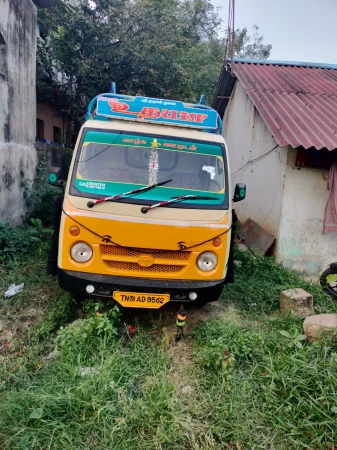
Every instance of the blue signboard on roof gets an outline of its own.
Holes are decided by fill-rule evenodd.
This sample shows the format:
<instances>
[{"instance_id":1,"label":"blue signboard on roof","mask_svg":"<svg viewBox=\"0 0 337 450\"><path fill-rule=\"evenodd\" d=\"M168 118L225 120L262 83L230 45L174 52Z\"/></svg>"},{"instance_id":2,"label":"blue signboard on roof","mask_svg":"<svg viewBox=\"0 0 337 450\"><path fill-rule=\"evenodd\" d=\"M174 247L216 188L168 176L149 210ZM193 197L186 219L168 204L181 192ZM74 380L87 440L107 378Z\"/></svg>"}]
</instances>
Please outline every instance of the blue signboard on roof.
<instances>
[{"instance_id":1,"label":"blue signboard on roof","mask_svg":"<svg viewBox=\"0 0 337 450\"><path fill-rule=\"evenodd\" d=\"M143 97L128 97L120 98L100 96L97 99L97 104L96 115L111 118L171 125L195 128L215 131L217 128L217 111L210 109L203 109L189 106L179 101L165 100Z\"/></svg>"}]
</instances>

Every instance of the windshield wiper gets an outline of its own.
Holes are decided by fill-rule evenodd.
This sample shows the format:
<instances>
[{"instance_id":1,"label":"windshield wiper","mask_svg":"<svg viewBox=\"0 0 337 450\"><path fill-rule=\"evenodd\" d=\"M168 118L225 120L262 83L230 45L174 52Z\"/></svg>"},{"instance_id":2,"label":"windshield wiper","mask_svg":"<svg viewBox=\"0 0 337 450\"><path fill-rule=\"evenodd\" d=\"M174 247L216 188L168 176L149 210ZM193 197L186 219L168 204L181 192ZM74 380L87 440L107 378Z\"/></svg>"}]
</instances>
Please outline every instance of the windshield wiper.
<instances>
[{"instance_id":1,"label":"windshield wiper","mask_svg":"<svg viewBox=\"0 0 337 450\"><path fill-rule=\"evenodd\" d=\"M166 184L172 181L172 179L170 179L165 181L151 185L146 186L141 188L130 191L112 196L103 198L93 201L89 201L87 204L88 207L91 208L96 204L108 201L112 201L124 198L128 198L136 194L147 192L159 186L165 185Z\"/></svg>"},{"instance_id":2,"label":"windshield wiper","mask_svg":"<svg viewBox=\"0 0 337 450\"><path fill-rule=\"evenodd\" d=\"M150 210L158 207L162 207L170 204L175 203L181 202L187 200L219 200L219 198L211 197L207 196L191 195L184 195L186 196L175 197L170 200L161 202L158 203L150 206L146 206L141 208L141 213L145 214Z\"/></svg>"}]
</instances>

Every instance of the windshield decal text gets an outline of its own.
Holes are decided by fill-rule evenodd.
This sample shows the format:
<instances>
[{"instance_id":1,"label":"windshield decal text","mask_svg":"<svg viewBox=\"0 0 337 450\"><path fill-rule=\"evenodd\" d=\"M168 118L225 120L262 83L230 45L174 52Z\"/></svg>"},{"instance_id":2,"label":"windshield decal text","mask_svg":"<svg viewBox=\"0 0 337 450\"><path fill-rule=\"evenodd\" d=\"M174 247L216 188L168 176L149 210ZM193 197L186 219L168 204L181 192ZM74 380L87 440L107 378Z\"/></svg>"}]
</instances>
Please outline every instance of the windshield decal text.
<instances>
[{"instance_id":1,"label":"windshield decal text","mask_svg":"<svg viewBox=\"0 0 337 450\"><path fill-rule=\"evenodd\" d=\"M83 187L89 189L105 190L106 188L106 183L90 181L81 181L78 183L80 187Z\"/></svg>"}]
</instances>

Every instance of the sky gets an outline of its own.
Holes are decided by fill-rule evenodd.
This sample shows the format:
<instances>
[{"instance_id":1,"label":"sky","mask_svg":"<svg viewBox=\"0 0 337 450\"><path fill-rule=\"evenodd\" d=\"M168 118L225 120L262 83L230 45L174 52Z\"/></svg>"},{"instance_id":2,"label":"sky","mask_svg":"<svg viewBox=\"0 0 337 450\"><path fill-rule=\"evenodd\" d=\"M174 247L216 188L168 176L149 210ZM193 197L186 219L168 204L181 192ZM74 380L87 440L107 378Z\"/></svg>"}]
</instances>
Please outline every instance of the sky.
<instances>
[{"instance_id":1,"label":"sky","mask_svg":"<svg viewBox=\"0 0 337 450\"><path fill-rule=\"evenodd\" d=\"M272 51L269 59L276 60L326 63L337 64L337 0L235 0L235 28L242 28L246 26L251 31L253 24L258 25L260 34L264 36L264 44L272 44ZM224 21L224 27L227 27L228 11L228 0L211 0L215 7L222 7L221 14Z\"/></svg>"}]
</instances>

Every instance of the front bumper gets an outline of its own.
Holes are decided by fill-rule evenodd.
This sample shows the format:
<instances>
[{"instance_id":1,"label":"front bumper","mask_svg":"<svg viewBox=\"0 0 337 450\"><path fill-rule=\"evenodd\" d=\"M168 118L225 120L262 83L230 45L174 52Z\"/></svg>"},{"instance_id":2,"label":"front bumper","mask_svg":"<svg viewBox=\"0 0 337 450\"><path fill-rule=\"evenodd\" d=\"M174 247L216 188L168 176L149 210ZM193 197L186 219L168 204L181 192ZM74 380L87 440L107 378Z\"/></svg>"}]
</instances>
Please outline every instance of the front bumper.
<instances>
[{"instance_id":1,"label":"front bumper","mask_svg":"<svg viewBox=\"0 0 337 450\"><path fill-rule=\"evenodd\" d=\"M197 292L197 301L209 302L217 300L220 296L224 284L224 280L212 281L186 281L178 280L150 279L93 274L64 270L59 268L58 273L59 283L62 288L76 295L89 296L86 291L86 287L89 283L95 287L94 293L89 295L104 298L112 298L113 292L117 291L138 292L143 293L166 294L170 294L170 301L183 302L194 302L188 298L189 292Z\"/></svg>"}]
</instances>

